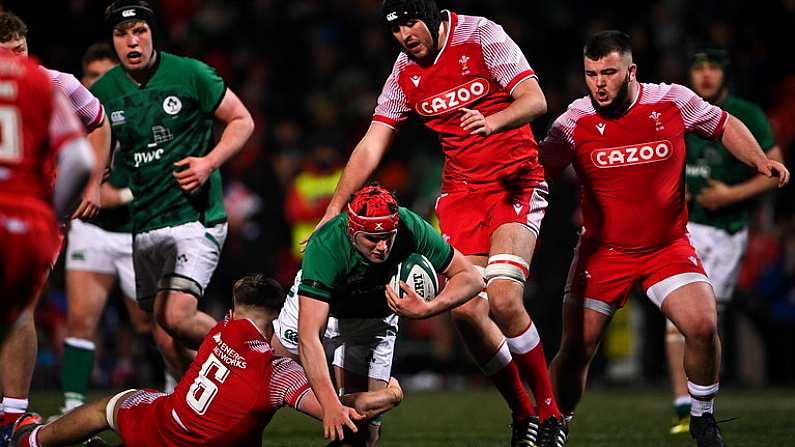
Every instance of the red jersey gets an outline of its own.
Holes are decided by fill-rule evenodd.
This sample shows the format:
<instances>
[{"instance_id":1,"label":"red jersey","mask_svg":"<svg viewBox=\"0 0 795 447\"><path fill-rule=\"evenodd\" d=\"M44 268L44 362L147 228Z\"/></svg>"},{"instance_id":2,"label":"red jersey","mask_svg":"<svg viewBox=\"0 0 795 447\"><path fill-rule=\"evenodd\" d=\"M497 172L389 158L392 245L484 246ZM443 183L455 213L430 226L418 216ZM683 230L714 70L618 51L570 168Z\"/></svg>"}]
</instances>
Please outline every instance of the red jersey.
<instances>
[{"instance_id":1,"label":"red jersey","mask_svg":"<svg viewBox=\"0 0 795 447\"><path fill-rule=\"evenodd\" d=\"M296 407L301 398L311 389L301 365L289 359L273 356L270 345L254 323L247 319L220 321L209 333L203 342L189 370L180 381L173 394L154 401L157 426L150 429L156 430L163 445L178 447L211 446L260 446L263 430L277 410L285 405Z\"/></svg>"},{"instance_id":2,"label":"red jersey","mask_svg":"<svg viewBox=\"0 0 795 447\"><path fill-rule=\"evenodd\" d=\"M640 84L638 96L625 114L615 119L597 114L588 96L578 99L554 123L542 145L542 152L545 166L554 170L572 162L582 184L582 203L584 230L582 237L623 252L645 252L652 251L686 235L687 211L684 193L685 132L694 132L705 138L715 139L721 136L728 117L727 113L705 101L689 89L677 84Z\"/></svg>"},{"instance_id":3,"label":"red jersey","mask_svg":"<svg viewBox=\"0 0 795 447\"><path fill-rule=\"evenodd\" d=\"M543 173L538 162L538 148L529 124L487 136L471 135L460 127L461 107L477 109L485 116L501 111L512 103L511 93L518 83L536 76L521 50L498 24L482 17L458 15L449 11L441 11L448 16L449 29L447 37L433 64L426 67L421 66L404 53L399 55L381 93L373 118L374 122L396 128L413 111L427 127L437 133L445 155L441 191L446 192L468 189L467 185L474 186L513 179L537 182L543 180Z\"/></svg>"},{"instance_id":4,"label":"red jersey","mask_svg":"<svg viewBox=\"0 0 795 447\"><path fill-rule=\"evenodd\" d=\"M51 216L51 186L46 179L47 170L46 165L54 159L57 152L64 143L83 136L83 130L63 95L53 87L47 75L34 63L5 53L0 55L0 141L0 207L5 208L17 208L36 209Z\"/></svg>"}]
</instances>

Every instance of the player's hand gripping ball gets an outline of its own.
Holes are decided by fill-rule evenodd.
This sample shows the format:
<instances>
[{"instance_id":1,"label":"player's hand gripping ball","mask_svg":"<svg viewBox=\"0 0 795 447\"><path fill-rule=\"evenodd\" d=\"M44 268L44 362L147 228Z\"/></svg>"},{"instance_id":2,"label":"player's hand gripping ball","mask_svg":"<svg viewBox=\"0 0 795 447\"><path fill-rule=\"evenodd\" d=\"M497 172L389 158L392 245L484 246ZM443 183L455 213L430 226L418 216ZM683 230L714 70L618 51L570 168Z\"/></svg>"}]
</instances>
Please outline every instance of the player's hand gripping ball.
<instances>
[{"instance_id":1,"label":"player's hand gripping ball","mask_svg":"<svg viewBox=\"0 0 795 447\"><path fill-rule=\"evenodd\" d=\"M417 253L412 253L406 259L399 263L395 272L389 281L389 285L402 299L404 292L400 287L400 281L404 282L418 295L427 301L433 300L439 292L439 282L437 274L433 266L429 260L421 254Z\"/></svg>"}]
</instances>

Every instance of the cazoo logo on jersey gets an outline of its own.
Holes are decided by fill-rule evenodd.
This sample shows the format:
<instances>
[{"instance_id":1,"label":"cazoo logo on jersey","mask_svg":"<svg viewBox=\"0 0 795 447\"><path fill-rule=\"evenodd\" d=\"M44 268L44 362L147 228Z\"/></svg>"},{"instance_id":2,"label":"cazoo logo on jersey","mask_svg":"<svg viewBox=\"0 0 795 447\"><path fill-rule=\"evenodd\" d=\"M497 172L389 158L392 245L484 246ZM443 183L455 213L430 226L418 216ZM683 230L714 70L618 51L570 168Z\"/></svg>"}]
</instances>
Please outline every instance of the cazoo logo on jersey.
<instances>
[{"instance_id":1,"label":"cazoo logo on jersey","mask_svg":"<svg viewBox=\"0 0 795 447\"><path fill-rule=\"evenodd\" d=\"M673 146L671 142L667 140L660 141L624 146L613 148L597 149L592 152L591 157L594 165L600 168L609 168L642 164L651 163L666 160L672 155Z\"/></svg>"},{"instance_id":2,"label":"cazoo logo on jersey","mask_svg":"<svg viewBox=\"0 0 795 447\"><path fill-rule=\"evenodd\" d=\"M420 115L427 116L439 115L454 110L472 103L486 95L489 91L489 85L488 81L482 78L476 78L462 85L419 101L415 106L417 111Z\"/></svg>"}]
</instances>

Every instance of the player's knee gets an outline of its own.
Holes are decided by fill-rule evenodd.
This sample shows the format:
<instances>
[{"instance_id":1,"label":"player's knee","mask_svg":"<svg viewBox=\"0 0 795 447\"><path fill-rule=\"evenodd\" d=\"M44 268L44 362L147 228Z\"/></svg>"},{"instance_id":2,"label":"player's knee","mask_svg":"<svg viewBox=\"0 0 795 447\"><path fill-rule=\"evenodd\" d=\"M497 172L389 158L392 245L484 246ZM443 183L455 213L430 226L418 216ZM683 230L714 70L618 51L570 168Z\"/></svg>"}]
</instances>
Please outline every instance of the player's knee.
<instances>
[{"instance_id":1,"label":"player's knee","mask_svg":"<svg viewBox=\"0 0 795 447\"><path fill-rule=\"evenodd\" d=\"M488 304L485 300L473 299L462 305L451 310L451 320L459 327L478 327L480 319L488 318Z\"/></svg>"},{"instance_id":2,"label":"player's knee","mask_svg":"<svg viewBox=\"0 0 795 447\"><path fill-rule=\"evenodd\" d=\"M691 319L683 329L686 340L691 340L703 343L712 343L717 337L718 333L717 322L715 316L705 315L697 318Z\"/></svg>"},{"instance_id":3,"label":"player's knee","mask_svg":"<svg viewBox=\"0 0 795 447\"><path fill-rule=\"evenodd\" d=\"M500 279L491 281L487 289L489 300L490 310L497 320L502 321L508 321L525 312L522 295L523 287L519 286L516 282Z\"/></svg>"}]
</instances>

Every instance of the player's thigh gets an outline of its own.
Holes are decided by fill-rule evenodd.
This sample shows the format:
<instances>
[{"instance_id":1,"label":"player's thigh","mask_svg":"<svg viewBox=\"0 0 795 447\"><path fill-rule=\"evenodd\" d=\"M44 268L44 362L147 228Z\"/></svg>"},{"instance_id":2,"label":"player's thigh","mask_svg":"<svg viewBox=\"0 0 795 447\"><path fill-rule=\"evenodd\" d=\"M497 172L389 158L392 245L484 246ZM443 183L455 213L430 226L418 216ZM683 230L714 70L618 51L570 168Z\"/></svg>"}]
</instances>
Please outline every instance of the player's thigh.
<instances>
[{"instance_id":1,"label":"player's thigh","mask_svg":"<svg viewBox=\"0 0 795 447\"><path fill-rule=\"evenodd\" d=\"M548 188L546 182L536 183L531 182L526 184L494 192L486 196L486 200L492 205L488 218L488 224L491 232L489 252L491 256L498 254L509 254L520 256L529 263L532 257L537 237L540 231L542 219L546 212L547 206Z\"/></svg>"},{"instance_id":2,"label":"player's thigh","mask_svg":"<svg viewBox=\"0 0 795 447\"><path fill-rule=\"evenodd\" d=\"M172 233L174 238L175 258L172 272L164 271L164 275L159 284L159 290L177 290L195 295L197 298L201 298L218 264L227 231L227 223L222 223L208 228L197 222L192 222L187 224L172 228Z\"/></svg>"},{"instance_id":3,"label":"player's thigh","mask_svg":"<svg viewBox=\"0 0 795 447\"><path fill-rule=\"evenodd\" d=\"M712 288L708 282L699 281L685 284L670 292L662 303L661 309L663 313L685 336L694 335L708 335L717 329L717 318L716 301Z\"/></svg>"}]
</instances>

